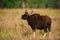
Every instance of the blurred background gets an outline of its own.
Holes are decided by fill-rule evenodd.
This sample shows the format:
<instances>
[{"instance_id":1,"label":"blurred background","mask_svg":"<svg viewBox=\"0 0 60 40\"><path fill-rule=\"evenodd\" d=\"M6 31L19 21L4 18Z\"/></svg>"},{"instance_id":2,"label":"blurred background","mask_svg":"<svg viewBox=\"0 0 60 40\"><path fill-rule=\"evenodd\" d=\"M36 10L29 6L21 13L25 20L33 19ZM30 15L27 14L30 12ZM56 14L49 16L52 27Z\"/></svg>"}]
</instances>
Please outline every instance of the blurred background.
<instances>
[{"instance_id":1,"label":"blurred background","mask_svg":"<svg viewBox=\"0 0 60 40\"><path fill-rule=\"evenodd\" d=\"M60 0L0 0L0 40L33 40L33 32L29 25L28 24L26 20L25 21L21 19L21 17L24 13L26 9L27 9L27 10L29 13L30 14L32 9L33 11L33 13L31 15L37 13L35 14L45 15L49 15L47 16L51 17L52 21L51 30L51 34L49 37L49 33L44 39L43 36L45 34L43 30L36 30L36 40L60 40Z\"/></svg>"},{"instance_id":2,"label":"blurred background","mask_svg":"<svg viewBox=\"0 0 60 40\"><path fill-rule=\"evenodd\" d=\"M0 0L0 8L60 8L60 0Z\"/></svg>"}]
</instances>

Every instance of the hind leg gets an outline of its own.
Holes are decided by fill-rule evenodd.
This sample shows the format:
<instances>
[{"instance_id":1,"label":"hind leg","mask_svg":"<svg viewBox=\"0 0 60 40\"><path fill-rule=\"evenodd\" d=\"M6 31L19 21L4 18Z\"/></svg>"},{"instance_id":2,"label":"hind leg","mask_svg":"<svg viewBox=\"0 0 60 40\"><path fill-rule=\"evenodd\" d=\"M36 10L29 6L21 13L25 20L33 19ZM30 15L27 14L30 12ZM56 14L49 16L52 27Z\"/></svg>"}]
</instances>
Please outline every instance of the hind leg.
<instances>
[{"instance_id":1,"label":"hind leg","mask_svg":"<svg viewBox=\"0 0 60 40\"><path fill-rule=\"evenodd\" d=\"M48 26L49 33L51 30L51 26Z\"/></svg>"},{"instance_id":2,"label":"hind leg","mask_svg":"<svg viewBox=\"0 0 60 40\"><path fill-rule=\"evenodd\" d=\"M51 23L48 23L47 27L49 32L51 31Z\"/></svg>"},{"instance_id":3,"label":"hind leg","mask_svg":"<svg viewBox=\"0 0 60 40\"><path fill-rule=\"evenodd\" d=\"M49 27L47 27L49 32L48 33L48 38L51 39L51 25L51 24L47 26Z\"/></svg>"},{"instance_id":4,"label":"hind leg","mask_svg":"<svg viewBox=\"0 0 60 40\"><path fill-rule=\"evenodd\" d=\"M44 39L47 35L47 26L44 30L45 33L43 37Z\"/></svg>"}]
</instances>

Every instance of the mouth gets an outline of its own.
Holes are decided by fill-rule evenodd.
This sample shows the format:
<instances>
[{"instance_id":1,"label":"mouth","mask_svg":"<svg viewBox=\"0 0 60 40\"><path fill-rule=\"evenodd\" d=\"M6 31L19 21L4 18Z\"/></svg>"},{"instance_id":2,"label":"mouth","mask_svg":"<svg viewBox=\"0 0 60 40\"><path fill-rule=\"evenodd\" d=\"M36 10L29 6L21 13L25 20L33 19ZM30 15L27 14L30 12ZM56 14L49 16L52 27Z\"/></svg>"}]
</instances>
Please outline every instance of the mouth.
<instances>
[{"instance_id":1,"label":"mouth","mask_svg":"<svg viewBox=\"0 0 60 40\"><path fill-rule=\"evenodd\" d=\"M25 20L25 18L21 17L21 19Z\"/></svg>"},{"instance_id":2,"label":"mouth","mask_svg":"<svg viewBox=\"0 0 60 40\"><path fill-rule=\"evenodd\" d=\"M22 16L21 19L24 19Z\"/></svg>"}]
</instances>

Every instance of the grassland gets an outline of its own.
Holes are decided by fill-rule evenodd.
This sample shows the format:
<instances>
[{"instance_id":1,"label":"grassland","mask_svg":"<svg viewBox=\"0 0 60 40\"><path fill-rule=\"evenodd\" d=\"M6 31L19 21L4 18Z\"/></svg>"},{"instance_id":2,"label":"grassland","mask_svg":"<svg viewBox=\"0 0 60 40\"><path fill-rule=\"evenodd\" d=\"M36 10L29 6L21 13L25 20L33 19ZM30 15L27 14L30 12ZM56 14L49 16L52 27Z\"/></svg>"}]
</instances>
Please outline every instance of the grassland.
<instances>
[{"instance_id":1,"label":"grassland","mask_svg":"<svg viewBox=\"0 0 60 40\"><path fill-rule=\"evenodd\" d=\"M21 17L24 13L25 9L0 9L0 40L33 40L33 34L32 30L29 26L26 20L25 21L21 19ZM33 9L34 13L32 14L36 13L42 15L47 15L51 17L52 21L51 30L51 34L49 39L47 35L47 37L43 39L42 36L44 35L44 31L42 30L43 31L39 30L36 30L36 40L60 40L60 9ZM32 9L27 9L30 15L31 10Z\"/></svg>"}]
</instances>

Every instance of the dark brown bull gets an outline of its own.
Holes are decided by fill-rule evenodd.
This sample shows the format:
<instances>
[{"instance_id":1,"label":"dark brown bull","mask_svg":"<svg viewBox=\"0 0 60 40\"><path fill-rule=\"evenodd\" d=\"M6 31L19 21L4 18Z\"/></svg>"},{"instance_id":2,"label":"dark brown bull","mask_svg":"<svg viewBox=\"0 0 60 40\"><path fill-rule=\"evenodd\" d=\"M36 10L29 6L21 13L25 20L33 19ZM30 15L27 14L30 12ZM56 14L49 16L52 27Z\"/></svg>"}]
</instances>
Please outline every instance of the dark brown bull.
<instances>
[{"instance_id":1,"label":"dark brown bull","mask_svg":"<svg viewBox=\"0 0 60 40\"><path fill-rule=\"evenodd\" d=\"M26 9L24 16L23 14L22 17L23 20L27 20L28 23L31 27L34 32L36 31L36 29L43 30L44 30L44 31L46 34L48 30L50 33L51 29L51 18L48 16L47 15L43 16L42 16L38 14L29 15ZM34 34L35 34L36 33L34 33Z\"/></svg>"}]
</instances>

